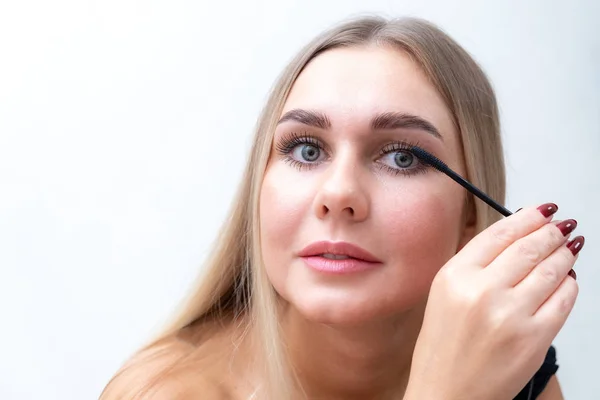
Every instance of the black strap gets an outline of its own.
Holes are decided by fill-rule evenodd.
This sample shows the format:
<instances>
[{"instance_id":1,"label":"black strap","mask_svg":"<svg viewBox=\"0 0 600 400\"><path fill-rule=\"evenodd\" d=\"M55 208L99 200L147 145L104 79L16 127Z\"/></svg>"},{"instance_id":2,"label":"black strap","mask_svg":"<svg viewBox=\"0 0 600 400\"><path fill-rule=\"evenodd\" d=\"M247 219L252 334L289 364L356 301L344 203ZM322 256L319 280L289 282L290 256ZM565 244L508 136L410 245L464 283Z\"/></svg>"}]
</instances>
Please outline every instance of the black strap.
<instances>
[{"instance_id":1,"label":"black strap","mask_svg":"<svg viewBox=\"0 0 600 400\"><path fill-rule=\"evenodd\" d=\"M545 388L551 377L556 373L558 369L556 353L556 350L554 346L550 346L543 363L539 370L534 375L528 383L513 400L535 400Z\"/></svg>"}]
</instances>

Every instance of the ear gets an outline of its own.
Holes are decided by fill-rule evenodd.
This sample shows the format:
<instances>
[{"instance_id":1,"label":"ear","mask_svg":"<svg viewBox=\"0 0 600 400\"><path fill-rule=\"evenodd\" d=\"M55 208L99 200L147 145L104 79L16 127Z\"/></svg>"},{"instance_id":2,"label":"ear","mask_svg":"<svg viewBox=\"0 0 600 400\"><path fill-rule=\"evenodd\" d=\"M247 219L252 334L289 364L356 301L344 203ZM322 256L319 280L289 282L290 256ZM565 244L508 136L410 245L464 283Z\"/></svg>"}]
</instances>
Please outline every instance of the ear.
<instances>
[{"instance_id":1,"label":"ear","mask_svg":"<svg viewBox=\"0 0 600 400\"><path fill-rule=\"evenodd\" d=\"M462 222L462 227L458 245L457 250L458 253L476 234L477 222L477 216L476 207L473 200L472 196L470 196L464 208Z\"/></svg>"}]
</instances>

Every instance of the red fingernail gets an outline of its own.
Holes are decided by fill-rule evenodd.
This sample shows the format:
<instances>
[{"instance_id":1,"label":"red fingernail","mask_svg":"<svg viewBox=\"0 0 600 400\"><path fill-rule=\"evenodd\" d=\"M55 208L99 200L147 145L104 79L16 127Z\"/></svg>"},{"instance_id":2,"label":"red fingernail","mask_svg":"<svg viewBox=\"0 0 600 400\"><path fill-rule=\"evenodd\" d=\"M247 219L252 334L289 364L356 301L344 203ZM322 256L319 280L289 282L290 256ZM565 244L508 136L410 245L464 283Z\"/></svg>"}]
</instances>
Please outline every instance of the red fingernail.
<instances>
[{"instance_id":1,"label":"red fingernail","mask_svg":"<svg viewBox=\"0 0 600 400\"><path fill-rule=\"evenodd\" d=\"M564 237L565 236L566 236L570 233L575 229L577 225L577 221L573 219L570 219L563 221L556 225L560 230Z\"/></svg>"},{"instance_id":2,"label":"red fingernail","mask_svg":"<svg viewBox=\"0 0 600 400\"><path fill-rule=\"evenodd\" d=\"M551 203L547 203L538 207L538 209L542 214L543 216L547 218L557 212L558 208L557 204Z\"/></svg>"},{"instance_id":3,"label":"red fingernail","mask_svg":"<svg viewBox=\"0 0 600 400\"><path fill-rule=\"evenodd\" d=\"M568 273L568 275L572 277L575 281L577 278L577 277L576 273L572 268Z\"/></svg>"},{"instance_id":4,"label":"red fingernail","mask_svg":"<svg viewBox=\"0 0 600 400\"><path fill-rule=\"evenodd\" d=\"M575 255L579 253L583 247L584 246L585 238L582 236L577 236L577 237L570 241L567 245L567 246L571 251L573 255Z\"/></svg>"}]
</instances>

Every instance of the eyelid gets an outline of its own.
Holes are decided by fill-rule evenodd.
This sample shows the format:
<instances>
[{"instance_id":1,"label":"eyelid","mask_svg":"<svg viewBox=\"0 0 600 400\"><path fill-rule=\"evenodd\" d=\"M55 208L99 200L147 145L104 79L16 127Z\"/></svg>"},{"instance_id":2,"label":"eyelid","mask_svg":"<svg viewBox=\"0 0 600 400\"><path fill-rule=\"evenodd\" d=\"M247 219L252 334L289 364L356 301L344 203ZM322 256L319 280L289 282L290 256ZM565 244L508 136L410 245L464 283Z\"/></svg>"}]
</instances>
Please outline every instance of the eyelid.
<instances>
[{"instance_id":1,"label":"eyelid","mask_svg":"<svg viewBox=\"0 0 600 400\"><path fill-rule=\"evenodd\" d=\"M295 131L291 131L281 135L280 139L276 143L275 147L280 154L285 154L290 152L294 148L299 145L304 144L308 144L316 146L321 150L329 154L330 152L327 144L321 139L316 135L306 132L299 134Z\"/></svg>"},{"instance_id":2,"label":"eyelid","mask_svg":"<svg viewBox=\"0 0 600 400\"><path fill-rule=\"evenodd\" d=\"M406 177L410 177L422 173L426 173L429 169L428 164L424 162L415 154L410 150L414 147L421 147L416 143L404 140L397 140L388 143L379 149L379 154L377 158L376 167L389 173L395 175L402 175ZM305 162L294 159L290 154L300 145L311 145L316 146L325 153L326 158L330 157L326 148L327 144L316 135L305 133L299 136L296 132L291 132L279 140L276 144L276 149L283 157L284 161L289 163L299 170L316 168L325 161L315 162ZM401 151L405 151L413 155L417 160L417 166L410 168L394 167L380 161L381 158L390 154Z\"/></svg>"},{"instance_id":3,"label":"eyelid","mask_svg":"<svg viewBox=\"0 0 600 400\"><path fill-rule=\"evenodd\" d=\"M331 149L327 143L319 137L321 135L310 133L307 130L300 134L294 131L290 131L281 135L275 146L280 154L287 154L300 144L307 144L316 146L323 151L329 156L331 155ZM405 151L411 153L420 163L424 162L410 150L414 147L418 147L429 153L428 151L423 148L418 140L399 139L388 141L388 143L379 148L377 159L380 158L390 153L394 152Z\"/></svg>"}]
</instances>

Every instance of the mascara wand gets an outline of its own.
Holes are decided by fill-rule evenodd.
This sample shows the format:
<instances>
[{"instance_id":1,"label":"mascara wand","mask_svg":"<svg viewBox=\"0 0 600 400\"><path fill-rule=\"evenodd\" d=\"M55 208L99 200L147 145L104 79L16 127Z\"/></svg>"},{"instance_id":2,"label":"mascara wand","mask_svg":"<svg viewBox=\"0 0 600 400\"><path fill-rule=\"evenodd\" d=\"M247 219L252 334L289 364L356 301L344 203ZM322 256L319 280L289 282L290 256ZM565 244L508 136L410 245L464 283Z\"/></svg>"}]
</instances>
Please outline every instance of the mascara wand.
<instances>
[{"instance_id":1,"label":"mascara wand","mask_svg":"<svg viewBox=\"0 0 600 400\"><path fill-rule=\"evenodd\" d=\"M412 146L410 150L417 158L450 177L470 192L482 200L504 216L507 217L513 214L513 213L493 200L487 195L472 184L463 178L451 169L442 161L419 147Z\"/></svg>"},{"instance_id":2,"label":"mascara wand","mask_svg":"<svg viewBox=\"0 0 600 400\"><path fill-rule=\"evenodd\" d=\"M512 215L513 213L500 205L483 192L467 181L451 169L443 162L437 158L419 147L414 146L409 150L423 162L442 172L464 187L470 192L485 202L500 213L506 217ZM534 377L532 377L522 391L524 394L527 389L527 400L531 400L534 386Z\"/></svg>"}]
</instances>

